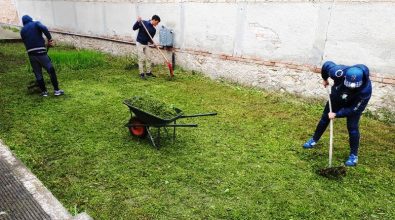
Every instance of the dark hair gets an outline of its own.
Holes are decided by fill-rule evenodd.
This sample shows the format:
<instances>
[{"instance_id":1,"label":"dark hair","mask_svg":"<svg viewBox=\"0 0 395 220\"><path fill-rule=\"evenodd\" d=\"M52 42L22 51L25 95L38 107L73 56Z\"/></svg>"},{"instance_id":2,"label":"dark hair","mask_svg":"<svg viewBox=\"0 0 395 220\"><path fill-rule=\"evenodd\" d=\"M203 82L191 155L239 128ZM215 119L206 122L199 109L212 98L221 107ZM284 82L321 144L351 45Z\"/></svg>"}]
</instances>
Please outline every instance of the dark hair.
<instances>
[{"instance_id":1,"label":"dark hair","mask_svg":"<svg viewBox=\"0 0 395 220\"><path fill-rule=\"evenodd\" d=\"M157 15L153 15L151 20L157 20L159 23L161 21L160 17Z\"/></svg>"}]
</instances>

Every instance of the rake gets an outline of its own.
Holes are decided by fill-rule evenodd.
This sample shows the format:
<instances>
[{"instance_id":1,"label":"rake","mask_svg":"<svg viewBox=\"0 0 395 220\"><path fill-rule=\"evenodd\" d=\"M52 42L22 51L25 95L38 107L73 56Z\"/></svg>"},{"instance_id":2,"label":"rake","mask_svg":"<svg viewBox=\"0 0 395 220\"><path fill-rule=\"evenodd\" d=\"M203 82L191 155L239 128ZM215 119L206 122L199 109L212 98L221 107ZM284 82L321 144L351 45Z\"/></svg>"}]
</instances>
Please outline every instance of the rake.
<instances>
[{"instance_id":1,"label":"rake","mask_svg":"<svg viewBox=\"0 0 395 220\"><path fill-rule=\"evenodd\" d=\"M160 49L158 45L154 43L154 44L162 56L165 60L167 65L170 72L170 77L173 77L174 75L173 69L172 65L161 50ZM146 31L152 42L154 42L154 41L148 30L145 25L144 22L141 21L142 26L143 26Z\"/></svg>"}]
</instances>

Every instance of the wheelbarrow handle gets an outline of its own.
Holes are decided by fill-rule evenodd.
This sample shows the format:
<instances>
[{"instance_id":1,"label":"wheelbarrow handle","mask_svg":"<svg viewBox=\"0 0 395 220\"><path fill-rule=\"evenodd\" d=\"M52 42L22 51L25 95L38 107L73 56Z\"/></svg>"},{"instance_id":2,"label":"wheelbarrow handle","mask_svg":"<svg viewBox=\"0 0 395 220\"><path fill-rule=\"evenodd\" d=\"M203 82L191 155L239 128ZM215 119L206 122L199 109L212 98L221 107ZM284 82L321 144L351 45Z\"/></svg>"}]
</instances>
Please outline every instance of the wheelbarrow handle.
<instances>
[{"instance_id":1,"label":"wheelbarrow handle","mask_svg":"<svg viewBox=\"0 0 395 220\"><path fill-rule=\"evenodd\" d=\"M215 112L212 113L204 113L200 114L188 115L181 115L180 118L190 118L194 117L209 116L214 116L218 114Z\"/></svg>"},{"instance_id":2,"label":"wheelbarrow handle","mask_svg":"<svg viewBox=\"0 0 395 220\"><path fill-rule=\"evenodd\" d=\"M127 123L123 126L128 127L198 127L198 125L196 124L137 124L137 125L129 123Z\"/></svg>"},{"instance_id":3,"label":"wheelbarrow handle","mask_svg":"<svg viewBox=\"0 0 395 220\"><path fill-rule=\"evenodd\" d=\"M163 127L198 127L198 125L196 124L167 124Z\"/></svg>"}]
</instances>

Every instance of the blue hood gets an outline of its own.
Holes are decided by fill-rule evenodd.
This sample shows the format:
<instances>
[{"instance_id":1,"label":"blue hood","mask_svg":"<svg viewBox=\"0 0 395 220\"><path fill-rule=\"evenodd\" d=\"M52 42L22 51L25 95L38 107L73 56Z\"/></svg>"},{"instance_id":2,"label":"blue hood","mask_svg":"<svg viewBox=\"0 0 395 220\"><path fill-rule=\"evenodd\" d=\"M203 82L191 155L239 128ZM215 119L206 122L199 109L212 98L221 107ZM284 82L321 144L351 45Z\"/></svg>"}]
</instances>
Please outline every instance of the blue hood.
<instances>
[{"instance_id":1,"label":"blue hood","mask_svg":"<svg viewBox=\"0 0 395 220\"><path fill-rule=\"evenodd\" d=\"M25 25L33 21L33 20L29 15L25 15L22 17L22 21L23 25Z\"/></svg>"}]
</instances>

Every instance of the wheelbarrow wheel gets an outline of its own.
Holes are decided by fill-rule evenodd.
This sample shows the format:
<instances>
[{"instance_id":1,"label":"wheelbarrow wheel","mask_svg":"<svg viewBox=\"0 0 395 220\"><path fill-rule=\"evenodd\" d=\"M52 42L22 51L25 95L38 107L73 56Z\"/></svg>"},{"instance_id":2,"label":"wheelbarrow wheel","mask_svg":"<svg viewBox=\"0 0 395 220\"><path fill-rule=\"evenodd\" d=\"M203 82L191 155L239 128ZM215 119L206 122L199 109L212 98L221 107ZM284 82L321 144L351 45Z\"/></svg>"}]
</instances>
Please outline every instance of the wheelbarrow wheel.
<instances>
[{"instance_id":1,"label":"wheelbarrow wheel","mask_svg":"<svg viewBox=\"0 0 395 220\"><path fill-rule=\"evenodd\" d=\"M138 125L143 125L143 124L140 120L135 117L134 117L130 119L130 124L129 130L131 134L132 135L137 137L144 138L147 134L147 132L146 127L140 126Z\"/></svg>"}]
</instances>

